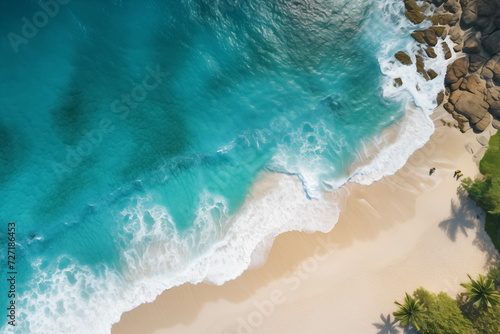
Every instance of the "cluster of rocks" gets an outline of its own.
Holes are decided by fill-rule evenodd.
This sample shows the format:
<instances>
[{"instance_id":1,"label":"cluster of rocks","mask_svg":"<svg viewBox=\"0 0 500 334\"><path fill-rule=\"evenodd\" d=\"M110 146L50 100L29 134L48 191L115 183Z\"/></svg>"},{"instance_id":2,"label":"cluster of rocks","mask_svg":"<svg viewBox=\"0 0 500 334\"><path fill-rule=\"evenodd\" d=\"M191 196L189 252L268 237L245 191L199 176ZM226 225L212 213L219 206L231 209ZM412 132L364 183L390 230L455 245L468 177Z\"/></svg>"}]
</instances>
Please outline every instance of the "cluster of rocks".
<instances>
[{"instance_id":1,"label":"cluster of rocks","mask_svg":"<svg viewBox=\"0 0 500 334\"><path fill-rule=\"evenodd\" d=\"M446 90L438 95L437 99L438 103L444 103L444 108L457 120L462 131L468 131L471 127L478 132L482 132L492 123L495 128L500 129L500 0L430 0L424 1L404 0L407 18L417 24L429 19L432 24L430 28L412 33L413 38L421 44L423 52L429 57L437 57L434 49L439 43L438 38L444 39L448 35L455 44L454 51L459 53L457 59L448 66L445 81ZM428 70L424 70L423 59L417 54L417 71L428 80L433 79ZM402 64L411 64L411 58L403 52L397 52L396 57ZM447 60L453 55L446 42L440 42Z\"/></svg>"}]
</instances>

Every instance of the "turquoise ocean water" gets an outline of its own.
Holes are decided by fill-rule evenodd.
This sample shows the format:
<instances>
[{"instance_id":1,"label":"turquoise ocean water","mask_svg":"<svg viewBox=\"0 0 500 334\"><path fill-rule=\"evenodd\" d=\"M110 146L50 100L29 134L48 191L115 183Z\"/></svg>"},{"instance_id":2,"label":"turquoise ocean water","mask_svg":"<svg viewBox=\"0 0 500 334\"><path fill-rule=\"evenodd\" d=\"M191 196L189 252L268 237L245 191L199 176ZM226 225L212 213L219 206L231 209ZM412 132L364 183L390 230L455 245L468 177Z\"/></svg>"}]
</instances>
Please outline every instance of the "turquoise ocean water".
<instances>
[{"instance_id":1,"label":"turquoise ocean water","mask_svg":"<svg viewBox=\"0 0 500 334\"><path fill-rule=\"evenodd\" d=\"M411 43L402 30L393 27L402 9L395 1L354 0L287 1L283 0L133 0L5 1L0 6L0 237L1 279L7 278L7 222L16 223L16 333L106 333L123 312L155 296L144 297L130 293L153 285L160 290L183 282L179 274L223 241L252 184L263 170L296 175L303 181L305 197L313 201L349 178L349 168L357 159L362 146L403 117L406 100L384 97L384 85L388 80L381 70L380 59ZM5 310L11 299L1 290L0 309ZM2 331L14 331L2 315Z\"/></svg>"}]
</instances>

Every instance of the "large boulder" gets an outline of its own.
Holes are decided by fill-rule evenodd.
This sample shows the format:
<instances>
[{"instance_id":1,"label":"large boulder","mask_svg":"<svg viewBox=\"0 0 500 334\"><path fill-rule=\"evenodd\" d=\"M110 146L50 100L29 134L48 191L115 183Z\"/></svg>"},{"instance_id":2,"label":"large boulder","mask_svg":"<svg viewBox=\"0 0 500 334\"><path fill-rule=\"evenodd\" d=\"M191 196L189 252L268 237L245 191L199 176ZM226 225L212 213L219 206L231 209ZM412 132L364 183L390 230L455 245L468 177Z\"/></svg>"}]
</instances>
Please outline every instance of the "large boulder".
<instances>
[{"instance_id":1,"label":"large boulder","mask_svg":"<svg viewBox=\"0 0 500 334\"><path fill-rule=\"evenodd\" d=\"M434 48L430 46L429 46L425 49L425 53L426 53L428 57L432 58L436 58L437 57L437 53L436 55Z\"/></svg>"},{"instance_id":2,"label":"large boulder","mask_svg":"<svg viewBox=\"0 0 500 334\"><path fill-rule=\"evenodd\" d=\"M398 51L395 55L395 57L398 61L404 65L410 65L413 63L409 55L406 53L402 51Z\"/></svg>"},{"instance_id":3,"label":"large boulder","mask_svg":"<svg viewBox=\"0 0 500 334\"><path fill-rule=\"evenodd\" d=\"M436 35L436 36L441 37L443 40L447 35L447 30L445 26L431 26L429 29L435 30L434 31Z\"/></svg>"},{"instance_id":4,"label":"large boulder","mask_svg":"<svg viewBox=\"0 0 500 334\"><path fill-rule=\"evenodd\" d=\"M431 79L425 69L425 63L423 57L419 55L415 55L416 59L416 68L417 72L421 74L424 78L427 82L428 81Z\"/></svg>"},{"instance_id":5,"label":"large boulder","mask_svg":"<svg viewBox=\"0 0 500 334\"><path fill-rule=\"evenodd\" d=\"M495 129L500 130L500 120L495 119L492 121L492 125Z\"/></svg>"},{"instance_id":6,"label":"large boulder","mask_svg":"<svg viewBox=\"0 0 500 334\"><path fill-rule=\"evenodd\" d=\"M438 40L436 34L436 32L432 29L429 28L429 29L424 30L423 34L424 36L424 38L427 44L431 46L435 46L437 44Z\"/></svg>"},{"instance_id":7,"label":"large boulder","mask_svg":"<svg viewBox=\"0 0 500 334\"><path fill-rule=\"evenodd\" d=\"M469 72L475 72L479 70L484 64L486 62L486 58L476 54L472 54L470 55L469 56Z\"/></svg>"},{"instance_id":8,"label":"large boulder","mask_svg":"<svg viewBox=\"0 0 500 334\"><path fill-rule=\"evenodd\" d=\"M496 101L500 101L500 86L492 86L494 87L489 87L487 91L485 93L485 101L490 105L494 104Z\"/></svg>"},{"instance_id":9,"label":"large boulder","mask_svg":"<svg viewBox=\"0 0 500 334\"><path fill-rule=\"evenodd\" d=\"M485 51L492 55L497 53L500 52L500 30L498 30L488 36L487 36L482 39L482 45Z\"/></svg>"},{"instance_id":10,"label":"large boulder","mask_svg":"<svg viewBox=\"0 0 500 334\"><path fill-rule=\"evenodd\" d=\"M452 14L446 13L448 14L436 14L431 17L431 23L434 25L444 25L455 26L460 19L460 16L457 14Z\"/></svg>"},{"instance_id":11,"label":"large boulder","mask_svg":"<svg viewBox=\"0 0 500 334\"><path fill-rule=\"evenodd\" d=\"M495 15L496 9L495 2L497 2L497 0L479 0L473 2L477 2L476 9L477 7L477 15L479 16L490 17L494 15Z\"/></svg>"},{"instance_id":12,"label":"large boulder","mask_svg":"<svg viewBox=\"0 0 500 334\"><path fill-rule=\"evenodd\" d=\"M441 105L443 103L445 95L444 96L444 91L440 91L437 95L436 97L436 101L438 105Z\"/></svg>"},{"instance_id":13,"label":"large boulder","mask_svg":"<svg viewBox=\"0 0 500 334\"><path fill-rule=\"evenodd\" d=\"M437 71L436 73L433 69L429 69L427 72L427 74L430 79L431 80L435 79L438 76Z\"/></svg>"},{"instance_id":14,"label":"large boulder","mask_svg":"<svg viewBox=\"0 0 500 334\"><path fill-rule=\"evenodd\" d=\"M424 36L423 31L414 31L411 35L416 41L420 43L424 43L426 42Z\"/></svg>"},{"instance_id":15,"label":"large boulder","mask_svg":"<svg viewBox=\"0 0 500 334\"><path fill-rule=\"evenodd\" d=\"M422 12L422 8L417 4L415 0L404 0L405 4L406 12L405 10L405 15L412 23L417 24L418 24L424 21L426 17Z\"/></svg>"},{"instance_id":16,"label":"large boulder","mask_svg":"<svg viewBox=\"0 0 500 334\"><path fill-rule=\"evenodd\" d=\"M500 83L500 55L496 55L498 56L494 56L488 60L485 64L482 69L482 73L481 74L483 78L489 82L493 82L489 86L495 85L499 85Z\"/></svg>"},{"instance_id":17,"label":"large boulder","mask_svg":"<svg viewBox=\"0 0 500 334\"><path fill-rule=\"evenodd\" d=\"M475 129L479 131L483 131L489 124L491 120L491 116L488 112L489 105L483 99L482 95L478 95L465 91L458 90L453 92L450 97L450 101L454 106L454 111L468 118Z\"/></svg>"},{"instance_id":18,"label":"large boulder","mask_svg":"<svg viewBox=\"0 0 500 334\"><path fill-rule=\"evenodd\" d=\"M449 34L450 38L454 43L459 44L462 42L462 38L463 33L461 29L457 26L455 27L454 27L449 30Z\"/></svg>"},{"instance_id":19,"label":"large boulder","mask_svg":"<svg viewBox=\"0 0 500 334\"><path fill-rule=\"evenodd\" d=\"M474 124L473 123L473 127L476 131L481 132L485 130L489 126L492 121L492 117L488 112L481 120Z\"/></svg>"},{"instance_id":20,"label":"large boulder","mask_svg":"<svg viewBox=\"0 0 500 334\"><path fill-rule=\"evenodd\" d=\"M467 91L473 94L479 94L484 95L486 91L485 82L480 78L479 74L475 73L472 74L465 77L460 85L460 89L463 90Z\"/></svg>"},{"instance_id":21,"label":"large boulder","mask_svg":"<svg viewBox=\"0 0 500 334\"><path fill-rule=\"evenodd\" d=\"M463 28L468 28L472 26L476 20L477 18L477 2L475 1L468 1L463 8L461 19L461 24L465 27Z\"/></svg>"},{"instance_id":22,"label":"large boulder","mask_svg":"<svg viewBox=\"0 0 500 334\"><path fill-rule=\"evenodd\" d=\"M496 86L500 86L500 61L497 61L497 62L493 68L492 70L493 74L493 82L494 82Z\"/></svg>"},{"instance_id":23,"label":"large boulder","mask_svg":"<svg viewBox=\"0 0 500 334\"><path fill-rule=\"evenodd\" d=\"M444 54L444 56L446 60L451 58L452 56L451 50L446 42L442 42L441 44Z\"/></svg>"},{"instance_id":24,"label":"large boulder","mask_svg":"<svg viewBox=\"0 0 500 334\"><path fill-rule=\"evenodd\" d=\"M493 116L499 119L500 119L500 101L495 101L490 107L488 110Z\"/></svg>"},{"instance_id":25,"label":"large boulder","mask_svg":"<svg viewBox=\"0 0 500 334\"><path fill-rule=\"evenodd\" d=\"M462 51L469 54L479 54L481 50L481 47L479 42L475 35L476 34L471 34L465 39Z\"/></svg>"},{"instance_id":26,"label":"large boulder","mask_svg":"<svg viewBox=\"0 0 500 334\"><path fill-rule=\"evenodd\" d=\"M458 13L461 9L461 7L459 3L455 1L448 1L444 4L443 8L447 11L454 14Z\"/></svg>"},{"instance_id":27,"label":"large boulder","mask_svg":"<svg viewBox=\"0 0 500 334\"><path fill-rule=\"evenodd\" d=\"M468 72L468 60L464 57L456 60L451 64L448 67L447 72L445 78L445 83L448 87L449 86L459 81L459 79L465 76Z\"/></svg>"}]
</instances>

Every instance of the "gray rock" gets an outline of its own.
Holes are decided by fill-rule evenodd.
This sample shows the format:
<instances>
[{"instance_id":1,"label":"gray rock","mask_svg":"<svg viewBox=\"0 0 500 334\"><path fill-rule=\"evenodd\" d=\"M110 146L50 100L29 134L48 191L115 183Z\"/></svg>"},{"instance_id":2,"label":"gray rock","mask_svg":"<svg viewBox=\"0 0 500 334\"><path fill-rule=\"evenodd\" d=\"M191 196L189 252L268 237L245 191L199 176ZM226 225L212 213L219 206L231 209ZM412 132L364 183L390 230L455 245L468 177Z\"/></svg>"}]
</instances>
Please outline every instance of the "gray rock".
<instances>
[{"instance_id":1,"label":"gray rock","mask_svg":"<svg viewBox=\"0 0 500 334\"><path fill-rule=\"evenodd\" d=\"M429 46L425 49L425 52L429 58L436 58L437 56L433 47Z\"/></svg>"},{"instance_id":2,"label":"gray rock","mask_svg":"<svg viewBox=\"0 0 500 334\"><path fill-rule=\"evenodd\" d=\"M406 53L402 51L398 51L395 55L395 57L398 61L404 65L411 65L412 63L412 61L409 55Z\"/></svg>"},{"instance_id":3,"label":"gray rock","mask_svg":"<svg viewBox=\"0 0 500 334\"><path fill-rule=\"evenodd\" d=\"M490 114L497 118L500 118L500 101L496 101L492 103L488 110Z\"/></svg>"},{"instance_id":4,"label":"gray rock","mask_svg":"<svg viewBox=\"0 0 500 334\"><path fill-rule=\"evenodd\" d=\"M474 150L471 144L472 143L469 143L465 145L465 148L468 153L473 154L474 154Z\"/></svg>"},{"instance_id":5,"label":"gray rock","mask_svg":"<svg viewBox=\"0 0 500 334\"><path fill-rule=\"evenodd\" d=\"M452 55L451 51L447 43L446 42L442 42L441 45L442 46L445 57L445 59L449 59L453 56Z\"/></svg>"},{"instance_id":6,"label":"gray rock","mask_svg":"<svg viewBox=\"0 0 500 334\"><path fill-rule=\"evenodd\" d=\"M483 146L487 146L489 141L489 137L485 136L486 135L481 135L476 138L480 145L481 144ZM488 134L490 133L486 132L484 133L488 133Z\"/></svg>"},{"instance_id":7,"label":"gray rock","mask_svg":"<svg viewBox=\"0 0 500 334\"><path fill-rule=\"evenodd\" d=\"M441 105L443 103L445 95L444 97L444 91L440 91L437 95L436 97L436 101L438 105Z\"/></svg>"},{"instance_id":8,"label":"gray rock","mask_svg":"<svg viewBox=\"0 0 500 334\"><path fill-rule=\"evenodd\" d=\"M446 2L443 7L445 10L449 12L454 14L458 13L461 9L461 7L459 3L454 1L446 1Z\"/></svg>"},{"instance_id":9,"label":"gray rock","mask_svg":"<svg viewBox=\"0 0 500 334\"><path fill-rule=\"evenodd\" d=\"M411 35L416 41L423 44L425 41L424 35L422 31L414 31Z\"/></svg>"},{"instance_id":10,"label":"gray rock","mask_svg":"<svg viewBox=\"0 0 500 334\"><path fill-rule=\"evenodd\" d=\"M469 1L463 8L463 10L461 18L461 24L462 24L467 28L473 25L477 18L477 5L476 1Z\"/></svg>"},{"instance_id":11,"label":"gray rock","mask_svg":"<svg viewBox=\"0 0 500 334\"><path fill-rule=\"evenodd\" d=\"M473 125L474 129L479 132L483 132L490 124L492 120L492 117L488 112L480 121L474 124Z\"/></svg>"},{"instance_id":12,"label":"gray rock","mask_svg":"<svg viewBox=\"0 0 500 334\"><path fill-rule=\"evenodd\" d=\"M481 50L481 48L480 44L478 40L474 34L472 34L464 41L463 52L470 54L479 54Z\"/></svg>"},{"instance_id":13,"label":"gray rock","mask_svg":"<svg viewBox=\"0 0 500 334\"><path fill-rule=\"evenodd\" d=\"M482 39L482 45L485 51L492 55L497 53L500 52L500 30L498 30L488 36L487 36Z\"/></svg>"},{"instance_id":14,"label":"gray rock","mask_svg":"<svg viewBox=\"0 0 500 334\"><path fill-rule=\"evenodd\" d=\"M445 84L449 86L459 81L459 79L463 77L467 74L468 70L468 60L465 58L459 58L449 65L447 71L445 78Z\"/></svg>"},{"instance_id":15,"label":"gray rock","mask_svg":"<svg viewBox=\"0 0 500 334\"><path fill-rule=\"evenodd\" d=\"M456 90L452 92L449 101L454 104L455 110L458 113L467 117L470 121L475 130L480 131L484 131L487 127L491 120L491 116L487 110L489 106L484 100L482 94L478 95L465 91Z\"/></svg>"},{"instance_id":16,"label":"gray rock","mask_svg":"<svg viewBox=\"0 0 500 334\"><path fill-rule=\"evenodd\" d=\"M468 91L474 94L485 94L486 90L485 83L476 72L465 77L460 85L460 89Z\"/></svg>"},{"instance_id":17,"label":"gray rock","mask_svg":"<svg viewBox=\"0 0 500 334\"><path fill-rule=\"evenodd\" d=\"M496 0L491 1L485 0L487 1L482 0L484 1L474 1L477 2L477 15L479 16L483 16L490 17L494 15L496 10L495 5Z\"/></svg>"},{"instance_id":18,"label":"gray rock","mask_svg":"<svg viewBox=\"0 0 500 334\"><path fill-rule=\"evenodd\" d=\"M471 129L469 121L466 117L455 112L451 112L452 117L458 122L458 126L461 132L463 132L463 133L470 130Z\"/></svg>"},{"instance_id":19,"label":"gray rock","mask_svg":"<svg viewBox=\"0 0 500 334\"><path fill-rule=\"evenodd\" d=\"M494 128L498 130L500 130L500 120L494 119L493 118L492 124L493 128Z\"/></svg>"},{"instance_id":20,"label":"gray rock","mask_svg":"<svg viewBox=\"0 0 500 334\"><path fill-rule=\"evenodd\" d=\"M486 61L487 60L483 57L477 54L473 54L469 55L469 72L475 72L479 70L484 64Z\"/></svg>"},{"instance_id":21,"label":"gray rock","mask_svg":"<svg viewBox=\"0 0 500 334\"><path fill-rule=\"evenodd\" d=\"M462 39L462 31L458 26L454 26L456 27L451 28L449 32L450 38L454 43L459 44L461 43Z\"/></svg>"},{"instance_id":22,"label":"gray rock","mask_svg":"<svg viewBox=\"0 0 500 334\"><path fill-rule=\"evenodd\" d=\"M437 39L436 32L432 29L429 28L429 29L424 30L423 35L424 33L424 38L427 44L431 46L435 46L436 45L438 41Z\"/></svg>"}]
</instances>

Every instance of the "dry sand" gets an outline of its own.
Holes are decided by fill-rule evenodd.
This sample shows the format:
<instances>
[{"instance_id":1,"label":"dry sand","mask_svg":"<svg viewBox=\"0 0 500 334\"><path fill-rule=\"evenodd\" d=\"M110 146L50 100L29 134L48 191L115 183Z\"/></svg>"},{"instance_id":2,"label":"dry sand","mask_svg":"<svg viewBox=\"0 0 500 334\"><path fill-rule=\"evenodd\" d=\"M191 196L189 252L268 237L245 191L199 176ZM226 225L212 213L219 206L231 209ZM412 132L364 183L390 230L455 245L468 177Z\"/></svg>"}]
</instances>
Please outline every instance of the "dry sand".
<instances>
[{"instance_id":1,"label":"dry sand","mask_svg":"<svg viewBox=\"0 0 500 334\"><path fill-rule=\"evenodd\" d=\"M152 303L145 304L123 315L121 321L113 326L112 334L166 334L203 333L207 334L260 333L264 334L279 333L332 333L336 334L403 333L391 314L395 309L394 300L402 300L405 291L410 292L421 286L435 292L444 291L454 297L461 290L459 283L467 280L467 274L484 273L496 253L488 237L483 230L484 214L459 191L459 182L453 178L454 169L461 169L465 176L475 177L479 172L473 155L464 148L468 144L477 153L481 147L472 131L464 134L435 120L437 130L427 145L414 153L404 168L395 174L369 186L348 185L350 196L337 224L329 234L290 232L279 236L275 241L267 261L262 267L247 271L238 278L221 286L186 284L166 291ZM434 119L448 117L444 112L435 112ZM429 176L429 167L436 167L435 175ZM291 176L274 175L275 178Z\"/></svg>"}]
</instances>

